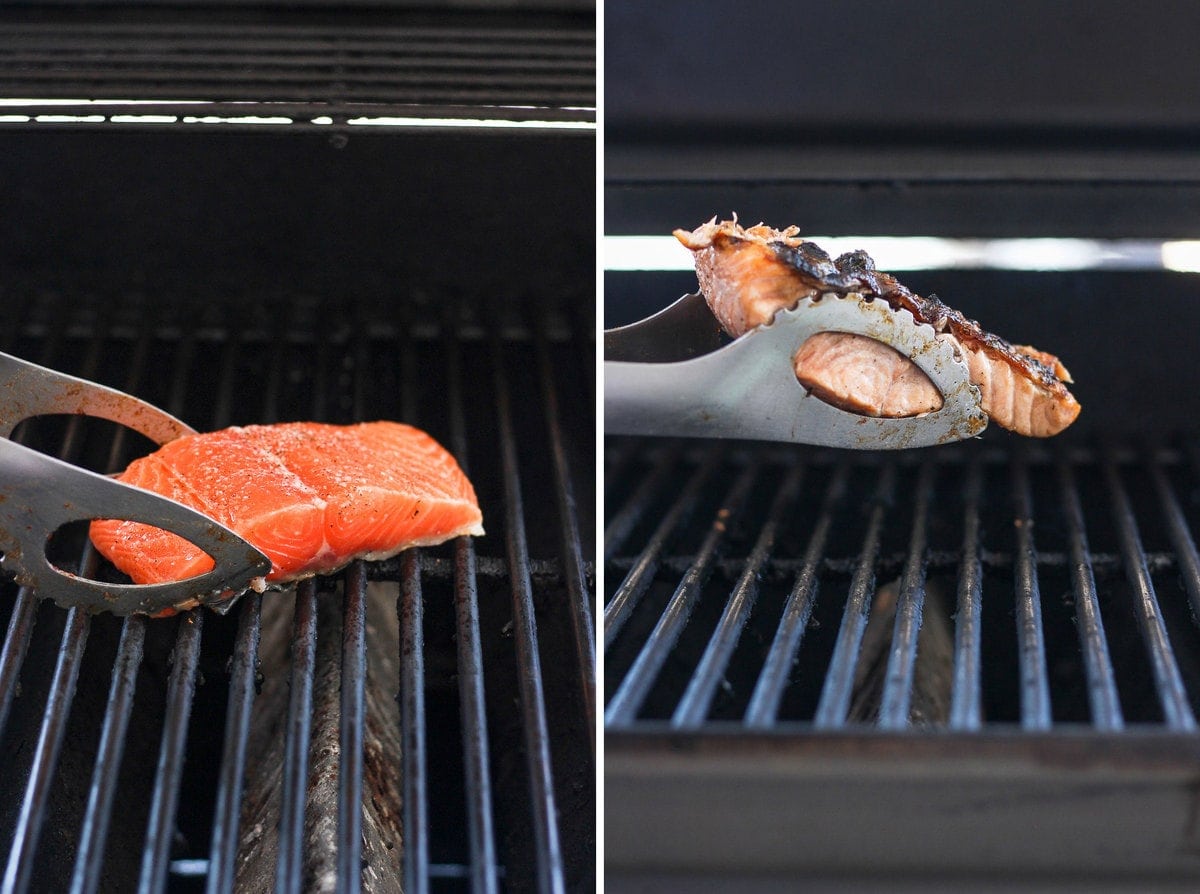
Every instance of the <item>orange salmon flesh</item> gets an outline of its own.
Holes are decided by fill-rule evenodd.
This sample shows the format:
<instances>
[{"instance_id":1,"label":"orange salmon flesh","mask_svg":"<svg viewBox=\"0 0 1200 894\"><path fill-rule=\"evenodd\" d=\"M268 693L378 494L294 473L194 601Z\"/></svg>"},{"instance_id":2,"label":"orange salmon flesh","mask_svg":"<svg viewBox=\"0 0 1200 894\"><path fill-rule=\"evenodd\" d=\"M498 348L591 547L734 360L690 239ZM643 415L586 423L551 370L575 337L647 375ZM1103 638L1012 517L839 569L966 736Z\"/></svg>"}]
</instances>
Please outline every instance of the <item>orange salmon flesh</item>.
<instances>
[{"instance_id":1,"label":"orange salmon flesh","mask_svg":"<svg viewBox=\"0 0 1200 894\"><path fill-rule=\"evenodd\" d=\"M395 422L375 422L346 426L301 422L241 427L182 437L131 463L118 480L170 497L203 513L230 528L269 557L273 567L266 580L281 583L335 570L355 559L380 560L413 546L433 545L461 535L483 535L482 516L473 487L452 456L424 431ZM176 534L135 522L99 519L91 524L90 533L97 550L137 584L182 580L212 569L212 558ZM266 586L260 578L250 584L258 591Z\"/></svg>"}]
</instances>

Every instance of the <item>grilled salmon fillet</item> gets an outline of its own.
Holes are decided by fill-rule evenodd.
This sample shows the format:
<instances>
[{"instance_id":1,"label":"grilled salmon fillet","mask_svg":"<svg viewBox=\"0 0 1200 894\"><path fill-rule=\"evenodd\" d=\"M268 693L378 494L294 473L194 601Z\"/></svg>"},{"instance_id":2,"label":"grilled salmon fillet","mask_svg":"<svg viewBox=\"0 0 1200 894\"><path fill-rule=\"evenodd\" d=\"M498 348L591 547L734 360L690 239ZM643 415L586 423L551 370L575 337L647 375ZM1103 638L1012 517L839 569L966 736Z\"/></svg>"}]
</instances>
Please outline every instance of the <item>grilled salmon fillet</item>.
<instances>
[{"instance_id":1,"label":"grilled salmon fillet","mask_svg":"<svg viewBox=\"0 0 1200 894\"><path fill-rule=\"evenodd\" d=\"M908 417L939 410L943 405L943 397L927 375L914 363L894 349L873 339L851 333L821 332L807 339L793 358L797 378L806 389L828 403L857 414L893 418Z\"/></svg>"},{"instance_id":2,"label":"grilled salmon fillet","mask_svg":"<svg viewBox=\"0 0 1200 894\"><path fill-rule=\"evenodd\" d=\"M242 427L182 437L131 463L118 479L177 500L222 523L266 554L273 564L268 577L251 582L254 589L336 570L355 559L380 560L413 546L433 545L463 534L482 535L482 515L472 486L452 456L424 431L391 421L342 426L302 422ZM191 543L167 531L131 521L97 520L90 525L90 536L98 551L138 584L182 580L211 570L214 560Z\"/></svg>"},{"instance_id":3,"label":"grilled salmon fillet","mask_svg":"<svg viewBox=\"0 0 1200 894\"><path fill-rule=\"evenodd\" d=\"M724 329L734 337L770 321L778 310L795 307L803 298L831 292L845 294L854 292L882 297L894 308L909 310L917 322L930 324L956 341L966 361L971 382L980 388L983 409L997 425L1024 435L1042 437L1058 434L1077 418L1081 407L1065 386L1072 380L1063 364L1052 355L1027 346L1011 344L988 332L932 295L926 298L914 294L888 274L878 271L866 252L851 252L833 260L815 244L801 240L795 227L780 231L763 225L743 229L735 220L719 222L714 219L693 231L675 230L676 239L693 252L701 292ZM913 416L940 408L943 399L924 371L888 346L859 335L824 333L810 338L795 356L797 376L807 389L837 406L860 414L895 417Z\"/></svg>"}]
</instances>

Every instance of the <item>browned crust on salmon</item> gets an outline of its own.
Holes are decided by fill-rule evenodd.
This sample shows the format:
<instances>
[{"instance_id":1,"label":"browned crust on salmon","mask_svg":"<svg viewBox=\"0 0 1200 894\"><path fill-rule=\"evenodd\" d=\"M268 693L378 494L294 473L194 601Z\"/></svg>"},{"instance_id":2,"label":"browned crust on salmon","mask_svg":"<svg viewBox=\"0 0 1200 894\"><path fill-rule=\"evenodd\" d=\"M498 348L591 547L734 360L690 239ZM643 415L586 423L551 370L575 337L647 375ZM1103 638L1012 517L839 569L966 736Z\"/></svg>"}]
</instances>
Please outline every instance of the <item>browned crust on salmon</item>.
<instances>
[{"instance_id":1,"label":"browned crust on salmon","mask_svg":"<svg viewBox=\"0 0 1200 894\"><path fill-rule=\"evenodd\" d=\"M674 236L693 253L701 290L724 329L735 337L772 319L778 309L794 307L804 298L827 292L842 294L857 292L883 297L893 308L908 310L917 322L930 324L939 332L951 334L963 348L972 382L980 387L983 408L997 424L1023 434L1042 437L1059 433L1077 418L1081 407L1063 383L1072 381L1066 369L1056 356L1025 346L1016 346L989 332L933 295L919 297L888 274L877 270L870 256L859 250L833 259L814 243L800 239L796 227L779 230L763 225L744 228L735 220L718 222L714 219L693 231L676 230Z\"/></svg>"}]
</instances>

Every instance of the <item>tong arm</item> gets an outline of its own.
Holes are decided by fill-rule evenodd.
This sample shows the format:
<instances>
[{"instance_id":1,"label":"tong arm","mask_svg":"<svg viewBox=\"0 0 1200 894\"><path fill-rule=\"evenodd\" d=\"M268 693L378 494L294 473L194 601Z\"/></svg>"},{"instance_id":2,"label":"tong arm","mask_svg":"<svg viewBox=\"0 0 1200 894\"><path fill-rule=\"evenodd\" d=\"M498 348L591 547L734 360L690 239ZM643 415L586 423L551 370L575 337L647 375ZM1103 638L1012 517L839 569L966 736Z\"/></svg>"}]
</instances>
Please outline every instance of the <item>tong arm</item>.
<instances>
[{"instance_id":1,"label":"tong arm","mask_svg":"<svg viewBox=\"0 0 1200 894\"><path fill-rule=\"evenodd\" d=\"M655 363L682 361L711 352L727 342L717 321L710 310L702 294L695 293L685 295L666 308L638 322L604 331L604 359L613 361Z\"/></svg>"},{"instance_id":2,"label":"tong arm","mask_svg":"<svg viewBox=\"0 0 1200 894\"><path fill-rule=\"evenodd\" d=\"M973 437L984 430L989 419L980 406L980 390L969 381L966 364L955 345L927 324L917 324L908 311L892 309L885 300L871 300L854 293L843 296L832 293L802 300L794 309L780 310L770 322L707 354L673 362L635 362L605 358L605 428L609 433L769 440L856 449L893 449L928 446ZM841 410L807 393L794 374L792 357L812 334L829 331L861 334L892 346L923 370L943 395L942 409L909 419L869 417Z\"/></svg>"},{"instance_id":3,"label":"tong arm","mask_svg":"<svg viewBox=\"0 0 1200 894\"><path fill-rule=\"evenodd\" d=\"M0 498L0 565L14 572L19 584L36 587L40 596L51 598L62 607L83 606L95 611L109 610L118 615L158 612L226 599L232 582L243 587L254 578L268 575L272 564L265 555L217 522L174 500L111 479L35 451L7 439L0 439L0 469L5 483ZM214 569L186 580L157 584L114 584L89 580L57 568L45 556L48 536L70 521L111 518L141 522L178 534L207 552L214 560Z\"/></svg>"},{"instance_id":4,"label":"tong arm","mask_svg":"<svg viewBox=\"0 0 1200 894\"><path fill-rule=\"evenodd\" d=\"M65 607L82 606L94 611L108 610L118 615L158 612L223 601L272 570L269 558L225 526L174 500L55 459L9 439L16 425L25 419L48 414L86 414L126 425L162 445L195 430L153 405L125 393L0 353L0 553L0 565L14 573L18 582ZM49 538L65 523L98 518L133 520L175 533L199 547L215 561L212 571L181 581L157 584L112 584L87 579L55 567L45 556Z\"/></svg>"},{"instance_id":5,"label":"tong arm","mask_svg":"<svg viewBox=\"0 0 1200 894\"><path fill-rule=\"evenodd\" d=\"M186 434L193 434L194 430L178 419L153 405L123 392L86 380L55 371L0 352L0 438L8 438L18 423L34 416L52 414L83 414L95 416L122 424L148 437L160 445Z\"/></svg>"}]
</instances>

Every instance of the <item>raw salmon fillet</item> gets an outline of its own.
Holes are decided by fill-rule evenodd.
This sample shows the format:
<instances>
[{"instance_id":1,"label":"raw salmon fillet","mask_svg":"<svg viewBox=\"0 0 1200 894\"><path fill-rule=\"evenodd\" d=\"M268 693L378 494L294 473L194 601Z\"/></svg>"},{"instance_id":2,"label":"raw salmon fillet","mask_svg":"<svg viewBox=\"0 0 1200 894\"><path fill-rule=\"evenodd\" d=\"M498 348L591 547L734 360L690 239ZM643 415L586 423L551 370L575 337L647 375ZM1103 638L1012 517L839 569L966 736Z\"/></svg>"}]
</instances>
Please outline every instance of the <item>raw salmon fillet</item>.
<instances>
[{"instance_id":1,"label":"raw salmon fillet","mask_svg":"<svg viewBox=\"0 0 1200 894\"><path fill-rule=\"evenodd\" d=\"M1065 385L1072 380L1062 363L1052 355L1027 346L1010 344L934 297L917 296L888 274L877 270L872 259L861 250L832 259L817 245L800 239L795 226L780 231L764 225L744 228L735 220L718 222L716 218L693 231L675 230L676 239L693 252L700 287L712 312L728 333L735 337L771 321L778 310L795 307L801 299L826 293L875 295L884 298L892 308L908 310L917 322L928 323L955 341L966 359L970 381L980 388L982 408L997 425L1027 436L1045 437L1057 434L1076 420L1081 407ZM818 340L794 360L801 382L820 397L844 409L879 416L913 416L940 406L941 396L926 375L905 357L897 364L888 346L859 335L835 340ZM854 355L873 370L865 374L853 371Z\"/></svg>"},{"instance_id":2,"label":"raw salmon fillet","mask_svg":"<svg viewBox=\"0 0 1200 894\"><path fill-rule=\"evenodd\" d=\"M221 522L267 555L274 566L268 577L250 583L258 591L269 581L281 583L338 569L355 559L380 560L413 546L433 545L461 535L483 535L482 516L471 484L452 456L424 431L391 421L343 426L303 422L274 425L238 427L180 438L133 462L119 477L122 481L173 498ZM96 549L137 584L183 580L213 568L212 558L186 540L164 530L130 521L96 520L89 530Z\"/></svg>"}]
</instances>

